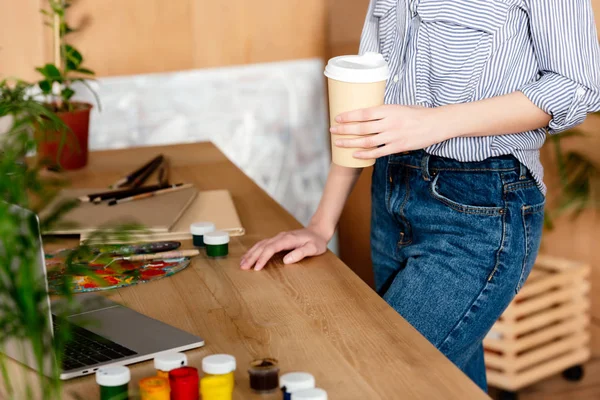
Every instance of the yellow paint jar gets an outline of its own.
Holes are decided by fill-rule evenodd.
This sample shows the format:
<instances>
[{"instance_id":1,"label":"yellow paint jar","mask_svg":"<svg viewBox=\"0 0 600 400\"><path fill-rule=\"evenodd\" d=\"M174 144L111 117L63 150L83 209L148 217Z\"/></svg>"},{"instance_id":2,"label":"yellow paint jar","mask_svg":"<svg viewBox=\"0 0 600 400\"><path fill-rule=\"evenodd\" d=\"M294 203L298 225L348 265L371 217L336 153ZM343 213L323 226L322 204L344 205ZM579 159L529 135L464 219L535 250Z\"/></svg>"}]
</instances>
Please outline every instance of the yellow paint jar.
<instances>
[{"instance_id":1,"label":"yellow paint jar","mask_svg":"<svg viewBox=\"0 0 600 400\"><path fill-rule=\"evenodd\" d=\"M214 376L219 377L223 377L226 381L228 390L233 394L234 383L235 385L234 373L236 366L236 360L233 356L225 354L217 354L215 355L207 356L202 361L202 369L206 377L210 377ZM217 382L221 382L218 379Z\"/></svg>"},{"instance_id":2,"label":"yellow paint jar","mask_svg":"<svg viewBox=\"0 0 600 400\"><path fill-rule=\"evenodd\" d=\"M233 390L231 383L231 381L227 375L205 375L200 382L200 393L203 400L232 400Z\"/></svg>"}]
</instances>

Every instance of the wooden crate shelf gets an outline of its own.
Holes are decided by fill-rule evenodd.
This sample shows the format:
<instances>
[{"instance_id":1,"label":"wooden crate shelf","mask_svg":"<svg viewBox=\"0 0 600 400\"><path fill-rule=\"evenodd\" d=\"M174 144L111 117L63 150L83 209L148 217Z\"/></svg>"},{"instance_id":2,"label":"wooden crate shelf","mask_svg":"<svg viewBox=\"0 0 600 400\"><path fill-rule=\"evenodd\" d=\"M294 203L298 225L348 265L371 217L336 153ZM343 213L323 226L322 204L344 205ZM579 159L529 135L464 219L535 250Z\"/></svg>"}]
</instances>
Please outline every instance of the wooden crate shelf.
<instances>
[{"instance_id":1,"label":"wooden crate shelf","mask_svg":"<svg viewBox=\"0 0 600 400\"><path fill-rule=\"evenodd\" d=\"M548 256L540 255L529 278L519 293L494 326L484 341L486 367L489 385L503 390L515 392L522 388L572 367L580 365L589 360L590 356L589 310L590 306L589 294L590 288L589 279L590 269L589 265Z\"/></svg>"}]
</instances>

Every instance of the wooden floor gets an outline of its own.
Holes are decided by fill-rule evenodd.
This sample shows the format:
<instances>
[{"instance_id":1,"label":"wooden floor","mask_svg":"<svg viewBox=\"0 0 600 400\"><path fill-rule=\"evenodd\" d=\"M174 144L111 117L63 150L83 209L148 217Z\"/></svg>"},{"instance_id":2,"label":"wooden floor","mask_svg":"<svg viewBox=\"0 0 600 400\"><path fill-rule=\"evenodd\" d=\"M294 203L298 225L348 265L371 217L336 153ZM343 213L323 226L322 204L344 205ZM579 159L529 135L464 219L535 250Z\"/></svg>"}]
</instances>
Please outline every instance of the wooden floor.
<instances>
[{"instance_id":1,"label":"wooden floor","mask_svg":"<svg viewBox=\"0 0 600 400\"><path fill-rule=\"evenodd\" d=\"M569 382L560 376L556 376L549 378L523 390L519 391L519 400L596 400L600 399L600 320L594 319L592 323L591 331L592 335L592 359L584 367L584 378L579 382ZM495 399L500 399L498 391L492 388L490 388L490 395Z\"/></svg>"}]
</instances>

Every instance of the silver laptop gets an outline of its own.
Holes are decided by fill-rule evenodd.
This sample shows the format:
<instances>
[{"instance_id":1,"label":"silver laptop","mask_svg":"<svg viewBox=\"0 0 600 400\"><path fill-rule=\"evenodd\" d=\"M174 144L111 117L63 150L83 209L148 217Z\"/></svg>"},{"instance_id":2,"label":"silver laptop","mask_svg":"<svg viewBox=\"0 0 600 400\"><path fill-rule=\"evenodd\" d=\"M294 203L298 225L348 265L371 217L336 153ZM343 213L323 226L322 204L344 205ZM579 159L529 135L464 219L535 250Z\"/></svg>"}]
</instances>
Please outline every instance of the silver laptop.
<instances>
[{"instance_id":1,"label":"silver laptop","mask_svg":"<svg viewBox=\"0 0 600 400\"><path fill-rule=\"evenodd\" d=\"M72 339L66 346L60 379L68 379L93 373L100 367L106 365L127 365L151 359L159 353L164 352L190 350L204 345L203 339L141 314L98 295L88 294L75 295L75 299L79 304L78 313L67 316L67 322L71 325ZM33 357L29 342L13 340L4 343L4 352L10 357L34 369L38 369L38 365ZM46 267L40 232L38 216L30 211L15 207L15 211L23 214L25 219L36 219L27 225L36 229L39 240L38 263L40 277L46 278ZM40 332L40 335L53 335L57 325L53 323L54 316L50 310L60 308L61 300L51 303L48 297L49 332ZM43 373L48 375L51 360L46 360ZM0 295L0 303L7 300Z\"/></svg>"}]
</instances>

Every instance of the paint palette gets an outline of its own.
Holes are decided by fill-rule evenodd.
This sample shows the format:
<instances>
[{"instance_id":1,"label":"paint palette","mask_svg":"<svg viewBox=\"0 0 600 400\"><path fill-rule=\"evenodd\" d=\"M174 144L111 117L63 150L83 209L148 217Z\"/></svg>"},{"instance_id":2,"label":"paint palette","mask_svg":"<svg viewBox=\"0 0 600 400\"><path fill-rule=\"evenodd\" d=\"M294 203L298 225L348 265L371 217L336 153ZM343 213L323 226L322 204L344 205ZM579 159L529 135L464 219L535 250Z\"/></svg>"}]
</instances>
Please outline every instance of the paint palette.
<instances>
[{"instance_id":1,"label":"paint palette","mask_svg":"<svg viewBox=\"0 0 600 400\"><path fill-rule=\"evenodd\" d=\"M50 294L59 294L65 286L70 287L73 293L88 292L114 289L149 282L173 275L187 267L190 263L190 258L186 257L148 261L113 260L110 256L96 257L89 261L80 261L73 265L71 273L67 273L65 265L65 257L68 251L63 250L46 255L47 276Z\"/></svg>"}]
</instances>

